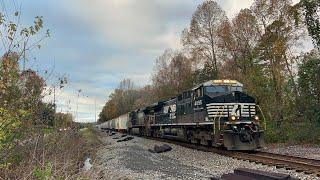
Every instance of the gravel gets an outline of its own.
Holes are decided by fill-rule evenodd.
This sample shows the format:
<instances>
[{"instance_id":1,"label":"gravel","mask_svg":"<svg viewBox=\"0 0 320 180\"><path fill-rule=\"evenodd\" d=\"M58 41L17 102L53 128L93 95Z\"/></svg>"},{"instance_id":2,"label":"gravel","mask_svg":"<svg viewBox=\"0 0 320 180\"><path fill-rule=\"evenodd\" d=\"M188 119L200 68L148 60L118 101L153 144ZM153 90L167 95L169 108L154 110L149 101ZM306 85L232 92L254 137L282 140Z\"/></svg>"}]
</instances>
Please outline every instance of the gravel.
<instances>
[{"instance_id":1,"label":"gravel","mask_svg":"<svg viewBox=\"0 0 320 180\"><path fill-rule=\"evenodd\" d=\"M147 150L152 148L156 145L162 145L163 143L138 137L136 137L132 140L124 142L118 142L110 136L104 135L100 138L105 144L99 148L93 163L94 171L100 172L100 178L103 179L209 179L214 176L217 177L227 173L232 173L234 169L242 167L274 172L289 174L293 177L304 179L320 179L314 175L307 175L303 173L298 173L293 170L287 170L282 168L278 169L274 166L268 166L235 159L208 152L204 152L191 149L172 144L168 144L172 147L172 150L164 153L152 153Z\"/></svg>"},{"instance_id":2,"label":"gravel","mask_svg":"<svg viewBox=\"0 0 320 180\"><path fill-rule=\"evenodd\" d=\"M281 154L288 155L296 156L313 159L317 159L320 160L320 147L316 147L309 145L299 145L287 146L283 145L279 144L281 145L270 145L264 149L264 151Z\"/></svg>"}]
</instances>

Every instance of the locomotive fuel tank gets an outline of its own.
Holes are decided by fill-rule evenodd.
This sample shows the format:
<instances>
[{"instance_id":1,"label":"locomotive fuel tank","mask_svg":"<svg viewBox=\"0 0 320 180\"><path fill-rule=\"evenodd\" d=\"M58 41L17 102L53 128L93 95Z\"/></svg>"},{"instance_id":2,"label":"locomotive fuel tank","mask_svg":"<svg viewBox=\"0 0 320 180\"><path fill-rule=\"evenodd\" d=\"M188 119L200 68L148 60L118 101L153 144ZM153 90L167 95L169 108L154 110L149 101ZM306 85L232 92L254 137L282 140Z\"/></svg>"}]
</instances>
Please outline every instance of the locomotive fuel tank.
<instances>
[{"instance_id":1,"label":"locomotive fuel tank","mask_svg":"<svg viewBox=\"0 0 320 180\"><path fill-rule=\"evenodd\" d=\"M168 128L164 128L164 131L163 129L165 135L180 136L182 136L180 137L184 136L184 130L181 128L174 128L166 127Z\"/></svg>"},{"instance_id":2,"label":"locomotive fuel tank","mask_svg":"<svg viewBox=\"0 0 320 180\"><path fill-rule=\"evenodd\" d=\"M185 137L185 130L182 128L172 128L168 127L163 129L163 135L161 135L165 138L177 140L182 141L187 141Z\"/></svg>"}]
</instances>

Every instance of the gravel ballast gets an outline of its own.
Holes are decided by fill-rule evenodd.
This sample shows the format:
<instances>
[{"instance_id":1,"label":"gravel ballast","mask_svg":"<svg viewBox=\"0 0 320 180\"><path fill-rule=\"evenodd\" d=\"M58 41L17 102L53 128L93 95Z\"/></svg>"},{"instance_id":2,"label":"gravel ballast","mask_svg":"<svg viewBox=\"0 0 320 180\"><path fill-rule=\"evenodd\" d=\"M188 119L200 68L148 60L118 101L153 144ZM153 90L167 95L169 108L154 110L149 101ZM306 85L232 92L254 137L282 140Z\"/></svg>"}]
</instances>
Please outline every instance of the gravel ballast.
<instances>
[{"instance_id":1,"label":"gravel ballast","mask_svg":"<svg viewBox=\"0 0 320 180\"><path fill-rule=\"evenodd\" d=\"M100 171L100 179L210 179L210 177L219 177L224 174L228 173L232 173L235 168L248 168L261 170L280 173L289 174L293 177L304 179L320 179L314 175L307 175L303 173L299 173L292 170L287 170L282 168L278 169L274 166L268 166L230 158L209 152L204 152L191 149L172 144L168 144L172 147L172 150L164 153L152 153L147 150L152 148L156 145L162 145L164 143L139 137L135 137L132 140L123 142L117 142L117 139L113 139L113 136L109 136L103 133L101 140L105 144L98 149L93 165L95 171Z\"/></svg>"},{"instance_id":2,"label":"gravel ballast","mask_svg":"<svg viewBox=\"0 0 320 180\"><path fill-rule=\"evenodd\" d=\"M270 145L266 147L263 151L280 154L295 156L306 158L315 159L320 160L320 147L316 147L309 145L295 145L289 146L283 145L279 144L281 145Z\"/></svg>"}]
</instances>

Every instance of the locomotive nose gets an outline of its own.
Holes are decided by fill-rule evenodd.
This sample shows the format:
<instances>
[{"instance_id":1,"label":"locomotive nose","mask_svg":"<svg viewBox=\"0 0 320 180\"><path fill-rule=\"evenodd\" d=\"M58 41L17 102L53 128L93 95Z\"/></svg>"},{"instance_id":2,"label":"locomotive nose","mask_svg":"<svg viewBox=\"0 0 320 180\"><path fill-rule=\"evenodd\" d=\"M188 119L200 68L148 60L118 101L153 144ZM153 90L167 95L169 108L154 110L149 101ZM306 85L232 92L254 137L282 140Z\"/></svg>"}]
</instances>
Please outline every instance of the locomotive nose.
<instances>
[{"instance_id":1,"label":"locomotive nose","mask_svg":"<svg viewBox=\"0 0 320 180\"><path fill-rule=\"evenodd\" d=\"M244 143L247 142L251 142L253 140L253 136L251 135L255 132L252 131L252 129L242 128L241 129L239 133L239 137L240 141Z\"/></svg>"}]
</instances>

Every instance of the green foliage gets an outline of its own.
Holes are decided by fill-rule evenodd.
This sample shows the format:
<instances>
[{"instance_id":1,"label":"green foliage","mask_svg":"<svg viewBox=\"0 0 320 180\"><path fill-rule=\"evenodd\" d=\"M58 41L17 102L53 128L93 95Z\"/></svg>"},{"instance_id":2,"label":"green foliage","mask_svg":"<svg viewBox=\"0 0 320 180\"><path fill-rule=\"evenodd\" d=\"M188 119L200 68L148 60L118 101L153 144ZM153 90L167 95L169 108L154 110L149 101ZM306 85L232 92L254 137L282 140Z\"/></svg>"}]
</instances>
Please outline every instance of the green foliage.
<instances>
[{"instance_id":1,"label":"green foliage","mask_svg":"<svg viewBox=\"0 0 320 180\"><path fill-rule=\"evenodd\" d=\"M55 116L54 119L55 117L54 123L54 127L58 128L63 127L61 128L70 127L73 121L73 119L72 114L64 113L57 113L53 116Z\"/></svg>"},{"instance_id":2,"label":"green foliage","mask_svg":"<svg viewBox=\"0 0 320 180\"><path fill-rule=\"evenodd\" d=\"M308 121L301 122L297 121L295 122L287 122L283 123L280 127L274 122L270 122L268 125L269 130L265 132L265 138L266 142L279 143L287 143L291 144L304 143L315 143L320 144L320 126L316 126L315 124Z\"/></svg>"},{"instance_id":3,"label":"green foliage","mask_svg":"<svg viewBox=\"0 0 320 180\"><path fill-rule=\"evenodd\" d=\"M304 8L305 14L305 22L307 26L309 34L313 39L315 45L320 51L320 16L316 13L320 13L320 1L316 0L301 0L300 5L301 3Z\"/></svg>"},{"instance_id":4,"label":"green foliage","mask_svg":"<svg viewBox=\"0 0 320 180\"><path fill-rule=\"evenodd\" d=\"M312 53L311 54L307 54L304 58L304 62L299 68L299 79L298 79L301 92L300 102L303 106L301 108L301 112L305 115L305 119L310 122L314 122L317 124L314 124L320 127L320 56L316 54Z\"/></svg>"},{"instance_id":5,"label":"green foliage","mask_svg":"<svg viewBox=\"0 0 320 180\"><path fill-rule=\"evenodd\" d=\"M305 97L311 100L312 99L316 100L316 101L320 102L319 95L320 97L320 58L311 55L307 55L306 57L305 55L305 62L300 66L299 71L299 84L302 91L301 92Z\"/></svg>"},{"instance_id":6,"label":"green foliage","mask_svg":"<svg viewBox=\"0 0 320 180\"><path fill-rule=\"evenodd\" d=\"M14 12L14 20L10 20L11 15L0 13L0 38L2 43L1 50L4 56L0 56L0 179L22 179L28 177L34 179L47 179L58 178L64 179L69 178L77 172L79 162L90 149L89 144L84 141L88 138L91 146L94 142L92 132L86 132L84 136L80 136L72 121L72 117L70 114L56 113L56 105L43 102L44 91L46 87L45 79L39 76L37 72L31 69L25 69L29 52L35 48L41 48L40 42L45 38L50 36L48 29L43 36L38 38L43 32L42 30L44 26L43 17L39 16L35 17L33 24L26 27L21 26L20 19L20 12ZM67 82L67 78L59 78L59 88L62 89ZM58 127L72 127L65 131L59 133L55 128Z\"/></svg>"},{"instance_id":7,"label":"green foliage","mask_svg":"<svg viewBox=\"0 0 320 180\"><path fill-rule=\"evenodd\" d=\"M39 102L37 106L38 107L36 112L35 113L33 118L36 119L35 124L45 125L47 126L54 127L55 125L55 105L51 103L47 103Z\"/></svg>"},{"instance_id":8,"label":"green foliage","mask_svg":"<svg viewBox=\"0 0 320 180\"><path fill-rule=\"evenodd\" d=\"M6 53L0 60L0 158L4 155L12 149L14 140L18 138L20 133L19 130L22 124L22 120L30 114L30 110L23 108L23 100L20 86L19 85L19 79L20 75L18 67L18 57L16 53ZM0 164L5 166L9 163L3 158L0 159Z\"/></svg>"},{"instance_id":9,"label":"green foliage","mask_svg":"<svg viewBox=\"0 0 320 180\"><path fill-rule=\"evenodd\" d=\"M50 179L50 178L52 175L52 167L51 163L46 163L45 167L44 168L38 167L35 168L33 173L34 177L38 180L45 180Z\"/></svg>"},{"instance_id":10,"label":"green foliage","mask_svg":"<svg viewBox=\"0 0 320 180\"><path fill-rule=\"evenodd\" d=\"M85 128L80 129L80 136L85 139L86 143L89 144L94 144L94 143L96 139L95 140L95 135L93 133L92 128L89 127L88 129L87 127Z\"/></svg>"},{"instance_id":11,"label":"green foliage","mask_svg":"<svg viewBox=\"0 0 320 180\"><path fill-rule=\"evenodd\" d=\"M22 97L21 91L18 85L19 79L19 71L18 64L19 58L17 54L18 53L6 53L0 60L0 87L1 93L0 100L1 106L8 108L14 108L18 107L21 103L21 95Z\"/></svg>"},{"instance_id":12,"label":"green foliage","mask_svg":"<svg viewBox=\"0 0 320 180\"><path fill-rule=\"evenodd\" d=\"M288 88L284 91L286 96L286 103L283 104L284 120L280 125L273 121L269 122L269 129L266 133L266 140L269 142L304 143L320 143L320 74L320 61L319 54L315 51L307 54L303 57L303 63L299 66L298 79L298 84L300 93L295 102L292 98L292 91L290 91L290 82L289 82L283 86Z\"/></svg>"},{"instance_id":13,"label":"green foliage","mask_svg":"<svg viewBox=\"0 0 320 180\"><path fill-rule=\"evenodd\" d=\"M27 113L25 111L21 110L15 112L9 111L5 109L0 107L0 152L6 150L4 149L8 149L12 148L12 142L15 137L17 132L16 130L20 127L21 123L20 119L24 117ZM1 165L1 160L0 163Z\"/></svg>"},{"instance_id":14,"label":"green foliage","mask_svg":"<svg viewBox=\"0 0 320 180\"><path fill-rule=\"evenodd\" d=\"M266 142L286 142L287 139L288 138L282 135L280 137L280 134L283 129L279 128L279 126L273 121L269 121L267 125L267 131L263 132L265 133L264 135L264 139L265 137Z\"/></svg>"},{"instance_id":15,"label":"green foliage","mask_svg":"<svg viewBox=\"0 0 320 180\"><path fill-rule=\"evenodd\" d=\"M11 164L17 165L18 163L17 159L13 152L15 147L19 144L34 138L36 128L46 126L53 126L53 124L55 110L54 106L42 102L44 89L46 85L45 80L41 77L32 69L25 70L26 58L25 54L34 48L40 46L40 43L44 38L49 36L49 32L45 33L45 37L38 39L38 35L42 33L43 25L43 18L39 16L36 17L32 25L28 27L23 27L20 23L16 22L20 17L20 12L15 12L14 15L15 20L9 20L10 16L7 14L0 13L0 30L2 45L1 49L4 54L0 58L0 168L6 168ZM23 68L19 69L22 64ZM42 132L40 129L38 133Z\"/></svg>"},{"instance_id":16,"label":"green foliage","mask_svg":"<svg viewBox=\"0 0 320 180\"><path fill-rule=\"evenodd\" d=\"M44 135L45 134L50 134L54 132L54 129L50 127L51 128L43 128L42 130Z\"/></svg>"}]
</instances>

